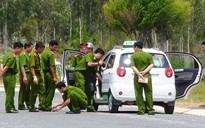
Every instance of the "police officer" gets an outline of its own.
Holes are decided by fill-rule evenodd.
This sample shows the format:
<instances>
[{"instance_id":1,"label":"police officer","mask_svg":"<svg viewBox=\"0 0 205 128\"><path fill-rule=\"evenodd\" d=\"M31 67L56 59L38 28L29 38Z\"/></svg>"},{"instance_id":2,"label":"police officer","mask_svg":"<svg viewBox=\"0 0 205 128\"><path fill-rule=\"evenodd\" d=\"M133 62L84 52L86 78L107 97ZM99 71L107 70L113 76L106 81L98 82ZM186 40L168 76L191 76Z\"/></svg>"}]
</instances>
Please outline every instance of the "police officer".
<instances>
[{"instance_id":1,"label":"police officer","mask_svg":"<svg viewBox=\"0 0 205 128\"><path fill-rule=\"evenodd\" d=\"M63 98L63 102L55 106L53 106L54 109L58 111L65 107L65 105L66 107L67 105L70 110L70 112L66 112L66 114L80 114L81 110L82 109L86 109L87 103L87 97L85 93L80 89L76 87L72 86L66 86L65 83L61 82L59 82L56 87L59 91L61 93L63 93L62 98Z\"/></svg>"},{"instance_id":2,"label":"police officer","mask_svg":"<svg viewBox=\"0 0 205 128\"><path fill-rule=\"evenodd\" d=\"M33 80L31 86L30 94L29 99L29 112L38 112L38 109L36 109L35 104L37 96L38 94L39 98L39 104L38 108L43 109L45 108L44 103L45 97L44 99L45 89L43 83L43 79L41 73L41 65L39 53L40 55L43 51L45 47L45 45L41 42L37 42L35 46L35 50L31 53L30 58L30 67Z\"/></svg>"},{"instance_id":3,"label":"police officer","mask_svg":"<svg viewBox=\"0 0 205 128\"><path fill-rule=\"evenodd\" d=\"M30 66L29 62L30 58L29 54L30 54L33 48L33 44L30 42L28 42L24 44L24 49L26 50L22 52L19 57L19 63L20 69L19 78L20 86L18 100L18 110L25 110L26 108L24 104L25 101L27 108L29 107L29 96L31 81L32 78L30 70Z\"/></svg>"},{"instance_id":4,"label":"police officer","mask_svg":"<svg viewBox=\"0 0 205 128\"><path fill-rule=\"evenodd\" d=\"M75 86L83 90L84 92L85 90L85 78L83 74L85 74L84 70L82 70L78 68L78 69L74 71ZM86 54L91 52L92 53L93 53L94 45L92 43L88 42L85 44L80 44L80 51L85 53ZM78 65L80 61L81 61L83 57L82 55L78 55L76 56L75 57L73 63L73 67L76 67L77 63Z\"/></svg>"},{"instance_id":5,"label":"police officer","mask_svg":"<svg viewBox=\"0 0 205 128\"><path fill-rule=\"evenodd\" d=\"M51 111L52 107L52 101L54 96L55 90L55 84L57 81L55 65L55 59L54 52L57 50L58 42L54 40L51 40L49 43L49 48L45 50L44 51L41 55L42 65L42 67L44 75L45 94L45 111Z\"/></svg>"},{"instance_id":6,"label":"police officer","mask_svg":"<svg viewBox=\"0 0 205 128\"><path fill-rule=\"evenodd\" d=\"M13 50L8 52L4 55L3 62L3 69L1 73L0 74L0 78L4 77L3 78L3 82L6 96L5 105L6 113L18 113L14 105L14 101L15 89L16 81L17 67L17 55L19 55L22 51L23 44L20 42L15 42L13 46Z\"/></svg>"},{"instance_id":7,"label":"police officer","mask_svg":"<svg viewBox=\"0 0 205 128\"><path fill-rule=\"evenodd\" d=\"M85 83L85 79L82 73L76 70L74 72L73 76L74 75L75 82L75 86L79 88L84 91L85 89L84 85ZM75 68L79 63L82 59L83 57L83 55L81 54L76 54L74 58L72 66L74 67L74 70ZM87 52L87 48L88 50L87 45L88 44L80 44L80 51L86 54Z\"/></svg>"},{"instance_id":8,"label":"police officer","mask_svg":"<svg viewBox=\"0 0 205 128\"><path fill-rule=\"evenodd\" d=\"M94 110L94 108L91 103L92 98L94 89L95 87L96 78L97 72L97 66L105 64L100 60L103 56L104 55L104 51L100 48L98 48L94 53L92 52L87 53L79 63L76 67L75 70L75 71L84 76L84 78L79 78L81 77L74 78L78 80L78 81L82 81L79 83L82 83L81 87L83 87L88 99L88 103L87 110L89 112L93 112Z\"/></svg>"},{"instance_id":9,"label":"police officer","mask_svg":"<svg viewBox=\"0 0 205 128\"><path fill-rule=\"evenodd\" d=\"M154 115L153 103L152 90L152 85L151 76L149 72L154 65L152 57L152 55L143 51L142 52L143 44L141 41L138 41L134 43L134 48L135 52L131 57L131 63L130 65L134 72L135 73L134 78L134 85L136 98L136 102L138 107L138 114L140 115L144 115L146 109L148 111L148 115ZM142 78L145 77L149 78L148 79L148 83L147 84L141 83L138 82L138 76ZM146 99L146 106L143 98L143 88L145 93Z\"/></svg>"},{"instance_id":10,"label":"police officer","mask_svg":"<svg viewBox=\"0 0 205 128\"><path fill-rule=\"evenodd\" d=\"M80 61L83 57L83 55L81 54L76 54L73 61L72 66L75 67ZM87 45L88 44L80 44L80 48L79 51L85 53L86 55L87 52L87 48L88 50Z\"/></svg>"}]
</instances>

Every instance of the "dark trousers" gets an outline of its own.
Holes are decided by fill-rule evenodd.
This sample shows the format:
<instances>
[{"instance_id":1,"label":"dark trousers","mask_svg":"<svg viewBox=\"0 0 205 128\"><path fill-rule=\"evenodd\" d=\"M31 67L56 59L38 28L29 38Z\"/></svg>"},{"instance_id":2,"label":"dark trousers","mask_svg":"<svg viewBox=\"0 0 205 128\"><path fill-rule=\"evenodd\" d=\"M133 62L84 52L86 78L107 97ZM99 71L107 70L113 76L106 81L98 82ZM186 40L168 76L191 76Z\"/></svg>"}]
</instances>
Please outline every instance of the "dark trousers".
<instances>
[{"instance_id":1,"label":"dark trousers","mask_svg":"<svg viewBox=\"0 0 205 128\"><path fill-rule=\"evenodd\" d=\"M94 94L94 92L96 89L95 85L96 83L96 75L94 74L89 74L85 76L85 94L86 94L88 99L88 103L87 108L89 109L93 109L92 103L92 99Z\"/></svg>"}]
</instances>

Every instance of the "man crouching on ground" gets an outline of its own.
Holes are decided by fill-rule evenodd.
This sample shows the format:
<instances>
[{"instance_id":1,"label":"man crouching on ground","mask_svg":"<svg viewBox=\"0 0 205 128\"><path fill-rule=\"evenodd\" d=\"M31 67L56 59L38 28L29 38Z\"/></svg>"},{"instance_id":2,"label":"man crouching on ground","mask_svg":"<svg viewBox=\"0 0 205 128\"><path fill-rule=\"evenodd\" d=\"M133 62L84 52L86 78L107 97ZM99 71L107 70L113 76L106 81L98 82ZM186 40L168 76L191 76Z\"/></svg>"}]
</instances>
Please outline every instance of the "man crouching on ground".
<instances>
[{"instance_id":1,"label":"man crouching on ground","mask_svg":"<svg viewBox=\"0 0 205 128\"><path fill-rule=\"evenodd\" d=\"M63 98L63 102L55 106L53 106L53 109L57 111L58 111L65 107L66 105L70 110L71 111L65 113L68 114L80 114L81 110L82 109L86 109L88 101L87 103L87 97L85 93L80 89L76 87L72 86L66 86L65 83L61 82L60 82L58 83L57 83L56 87L60 93L63 93L62 98Z\"/></svg>"}]
</instances>

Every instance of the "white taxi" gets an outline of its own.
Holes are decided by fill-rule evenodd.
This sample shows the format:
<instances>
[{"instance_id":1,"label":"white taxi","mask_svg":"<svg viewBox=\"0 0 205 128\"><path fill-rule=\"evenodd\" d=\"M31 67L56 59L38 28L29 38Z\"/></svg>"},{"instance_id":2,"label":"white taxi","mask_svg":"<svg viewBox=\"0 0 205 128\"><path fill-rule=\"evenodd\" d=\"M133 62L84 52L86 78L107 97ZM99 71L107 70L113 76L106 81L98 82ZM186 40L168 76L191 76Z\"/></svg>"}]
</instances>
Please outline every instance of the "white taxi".
<instances>
[{"instance_id":1,"label":"white taxi","mask_svg":"<svg viewBox=\"0 0 205 128\"><path fill-rule=\"evenodd\" d=\"M190 90L199 83L202 78L202 66L200 62L194 55L186 53L177 52L173 52L165 53L157 49L148 48L143 48L143 51L150 53L153 57L154 63L155 66L151 69L150 73L152 77L153 93L153 99L154 105L158 105L164 107L165 114L171 114L174 112L175 102L176 99L183 98L185 99L188 95ZM97 111L99 105L108 105L109 112L118 112L119 107L123 105L136 105L136 100L134 90L133 78L134 74L130 66L130 60L131 56L134 52L133 48L117 46L105 54L105 55L102 59L105 63L105 67L99 67L99 71L101 74L103 79L102 82L97 81L96 88L96 92L93 98L93 105ZM74 69L72 67L68 67L71 60L72 60L73 56L78 51L68 50L64 50L63 61L63 67L62 80L68 83L66 84L74 83L72 73ZM125 41L124 44L129 45L133 44L134 41Z\"/></svg>"}]
</instances>

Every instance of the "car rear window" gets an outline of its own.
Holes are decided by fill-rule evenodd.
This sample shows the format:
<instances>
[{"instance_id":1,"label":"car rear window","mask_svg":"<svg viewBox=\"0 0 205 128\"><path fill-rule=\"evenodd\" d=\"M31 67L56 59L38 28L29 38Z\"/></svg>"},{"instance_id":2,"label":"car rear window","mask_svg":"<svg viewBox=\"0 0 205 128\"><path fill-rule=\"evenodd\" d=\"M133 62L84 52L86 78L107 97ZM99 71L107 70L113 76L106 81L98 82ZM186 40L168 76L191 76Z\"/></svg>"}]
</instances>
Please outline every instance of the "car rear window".
<instances>
[{"instance_id":1,"label":"car rear window","mask_svg":"<svg viewBox=\"0 0 205 128\"><path fill-rule=\"evenodd\" d=\"M154 66L157 68L165 68L169 66L168 62L166 58L163 54L153 53L149 53L153 56ZM127 54L122 54L120 58L120 62L119 66L127 67L131 67L130 66L131 57L133 53L125 53Z\"/></svg>"}]
</instances>

